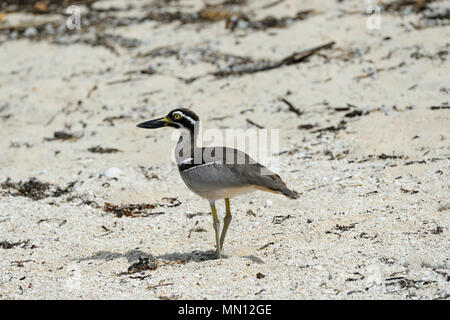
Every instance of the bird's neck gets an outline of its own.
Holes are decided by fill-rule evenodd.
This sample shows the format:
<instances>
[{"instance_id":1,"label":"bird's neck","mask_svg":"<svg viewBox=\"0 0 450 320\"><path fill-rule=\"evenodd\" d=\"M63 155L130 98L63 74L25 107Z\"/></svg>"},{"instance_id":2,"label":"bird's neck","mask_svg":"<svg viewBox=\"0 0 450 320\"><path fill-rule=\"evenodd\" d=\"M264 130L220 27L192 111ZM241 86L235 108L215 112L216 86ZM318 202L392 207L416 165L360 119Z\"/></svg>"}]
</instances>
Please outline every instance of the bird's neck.
<instances>
[{"instance_id":1,"label":"bird's neck","mask_svg":"<svg viewBox=\"0 0 450 320\"><path fill-rule=\"evenodd\" d=\"M181 134L176 146L175 155L176 160L178 164L188 161L190 158L194 158L194 154L196 149L198 149L196 142L197 136L198 136L199 126L198 122L196 122L195 126L191 128L188 128L181 130Z\"/></svg>"}]
</instances>

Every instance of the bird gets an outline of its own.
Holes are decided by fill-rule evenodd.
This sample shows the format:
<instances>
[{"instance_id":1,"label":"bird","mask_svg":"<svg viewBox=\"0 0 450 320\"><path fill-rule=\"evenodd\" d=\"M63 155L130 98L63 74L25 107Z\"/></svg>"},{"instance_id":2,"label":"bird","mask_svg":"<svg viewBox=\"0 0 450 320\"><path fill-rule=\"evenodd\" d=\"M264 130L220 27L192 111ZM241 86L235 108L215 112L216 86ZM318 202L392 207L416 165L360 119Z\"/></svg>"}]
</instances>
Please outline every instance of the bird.
<instances>
[{"instance_id":1,"label":"bird","mask_svg":"<svg viewBox=\"0 0 450 320\"><path fill-rule=\"evenodd\" d=\"M226 147L197 147L197 137L200 120L197 114L188 108L176 108L163 117L139 123L137 127L147 129L154 129L166 127L180 128L182 132L175 148L175 157L180 176L184 183L192 192L209 201L215 234L216 248L216 258L221 259L225 237L232 219L230 204L230 198L258 190L281 194L291 199L298 199L299 195L296 191L289 189L283 181L281 177L257 162L245 153L237 149ZM214 201L224 199L226 212L223 221L223 228L220 234L220 222Z\"/></svg>"}]
</instances>

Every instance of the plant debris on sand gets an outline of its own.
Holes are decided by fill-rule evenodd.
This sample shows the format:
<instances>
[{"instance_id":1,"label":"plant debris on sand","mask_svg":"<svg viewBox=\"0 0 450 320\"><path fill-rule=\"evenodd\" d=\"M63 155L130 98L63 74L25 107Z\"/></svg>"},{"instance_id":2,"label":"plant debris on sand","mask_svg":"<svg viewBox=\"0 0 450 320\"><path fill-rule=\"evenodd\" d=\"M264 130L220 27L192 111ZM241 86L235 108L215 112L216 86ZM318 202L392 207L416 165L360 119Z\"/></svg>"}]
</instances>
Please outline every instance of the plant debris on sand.
<instances>
[{"instance_id":1,"label":"plant debris on sand","mask_svg":"<svg viewBox=\"0 0 450 320\"><path fill-rule=\"evenodd\" d=\"M29 247L32 249L36 247L33 245L30 246L29 241L31 240L24 240L15 242L11 242L4 240L6 241L0 241L0 248L5 249L10 249L16 247L24 248Z\"/></svg>"},{"instance_id":2,"label":"plant debris on sand","mask_svg":"<svg viewBox=\"0 0 450 320\"><path fill-rule=\"evenodd\" d=\"M71 192L76 182L70 182L67 186L63 188L49 183L45 183L37 180L34 176L27 181L12 182L10 178L9 178L4 182L0 184L1 189L7 189L6 193L14 196L18 196L27 197L33 200L39 200L50 197L59 197L63 195L67 194Z\"/></svg>"},{"instance_id":3,"label":"plant debris on sand","mask_svg":"<svg viewBox=\"0 0 450 320\"><path fill-rule=\"evenodd\" d=\"M274 69L285 66L296 64L303 62L312 55L317 54L320 50L329 49L333 47L336 42L332 41L325 44L309 49L300 52L296 52L292 54L277 61L260 60L253 63L235 64L231 65L225 70L220 70L212 73L215 77L220 78L236 75L250 74Z\"/></svg>"},{"instance_id":4,"label":"plant debris on sand","mask_svg":"<svg viewBox=\"0 0 450 320\"><path fill-rule=\"evenodd\" d=\"M113 153L122 152L118 149L114 148L106 148L99 146L95 146L88 149L88 151L92 153L98 153L102 154L109 153Z\"/></svg>"},{"instance_id":5,"label":"plant debris on sand","mask_svg":"<svg viewBox=\"0 0 450 320\"><path fill-rule=\"evenodd\" d=\"M108 212L113 213L119 218L124 216L131 217L139 217L137 216L145 217L164 214L166 212L153 212L152 210L158 207L167 207L165 208L176 207L182 204L177 198L168 198L166 197L161 199L167 203L163 203L145 204L146 203L138 204L128 204L114 205L110 203L106 202L103 208L104 212Z\"/></svg>"},{"instance_id":6,"label":"plant debris on sand","mask_svg":"<svg viewBox=\"0 0 450 320\"><path fill-rule=\"evenodd\" d=\"M148 270L156 270L157 268L157 262L155 258L150 256L147 256L143 257L139 257L139 261L133 264L128 268L127 273L130 274L141 272Z\"/></svg>"}]
</instances>

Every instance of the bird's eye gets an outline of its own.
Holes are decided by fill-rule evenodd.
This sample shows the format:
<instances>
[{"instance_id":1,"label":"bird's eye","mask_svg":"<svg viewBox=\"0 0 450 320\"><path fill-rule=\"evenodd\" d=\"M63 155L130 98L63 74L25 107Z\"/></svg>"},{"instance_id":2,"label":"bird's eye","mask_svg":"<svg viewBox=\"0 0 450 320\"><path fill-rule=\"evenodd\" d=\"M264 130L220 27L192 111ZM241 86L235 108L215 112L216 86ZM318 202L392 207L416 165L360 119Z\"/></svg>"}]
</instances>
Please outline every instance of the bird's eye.
<instances>
[{"instance_id":1,"label":"bird's eye","mask_svg":"<svg viewBox=\"0 0 450 320\"><path fill-rule=\"evenodd\" d=\"M174 114L173 117L174 120L179 120L181 117L182 116L178 114Z\"/></svg>"}]
</instances>

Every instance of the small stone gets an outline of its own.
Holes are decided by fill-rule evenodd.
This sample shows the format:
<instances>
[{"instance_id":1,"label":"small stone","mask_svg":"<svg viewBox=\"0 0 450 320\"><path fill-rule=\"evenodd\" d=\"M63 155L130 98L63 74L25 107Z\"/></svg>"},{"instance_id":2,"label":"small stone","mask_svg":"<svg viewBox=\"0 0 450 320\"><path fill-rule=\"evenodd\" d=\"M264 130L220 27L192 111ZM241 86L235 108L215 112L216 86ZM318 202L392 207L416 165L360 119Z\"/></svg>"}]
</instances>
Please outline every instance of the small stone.
<instances>
[{"instance_id":1,"label":"small stone","mask_svg":"<svg viewBox=\"0 0 450 320\"><path fill-rule=\"evenodd\" d=\"M109 178L117 178L123 174L122 170L119 170L121 169L115 167L111 167L111 168L106 169L103 174L105 176Z\"/></svg>"},{"instance_id":2,"label":"small stone","mask_svg":"<svg viewBox=\"0 0 450 320\"><path fill-rule=\"evenodd\" d=\"M24 36L27 37L33 37L37 35L38 33L37 29L34 27L28 27L24 32Z\"/></svg>"},{"instance_id":3,"label":"small stone","mask_svg":"<svg viewBox=\"0 0 450 320\"><path fill-rule=\"evenodd\" d=\"M50 23L46 25L45 28L45 32L50 35L51 35L55 34L55 30L52 24L51 25Z\"/></svg>"},{"instance_id":4,"label":"small stone","mask_svg":"<svg viewBox=\"0 0 450 320\"><path fill-rule=\"evenodd\" d=\"M265 275L260 272L259 271L256 275L257 280L258 279L261 279L265 277Z\"/></svg>"}]
</instances>

